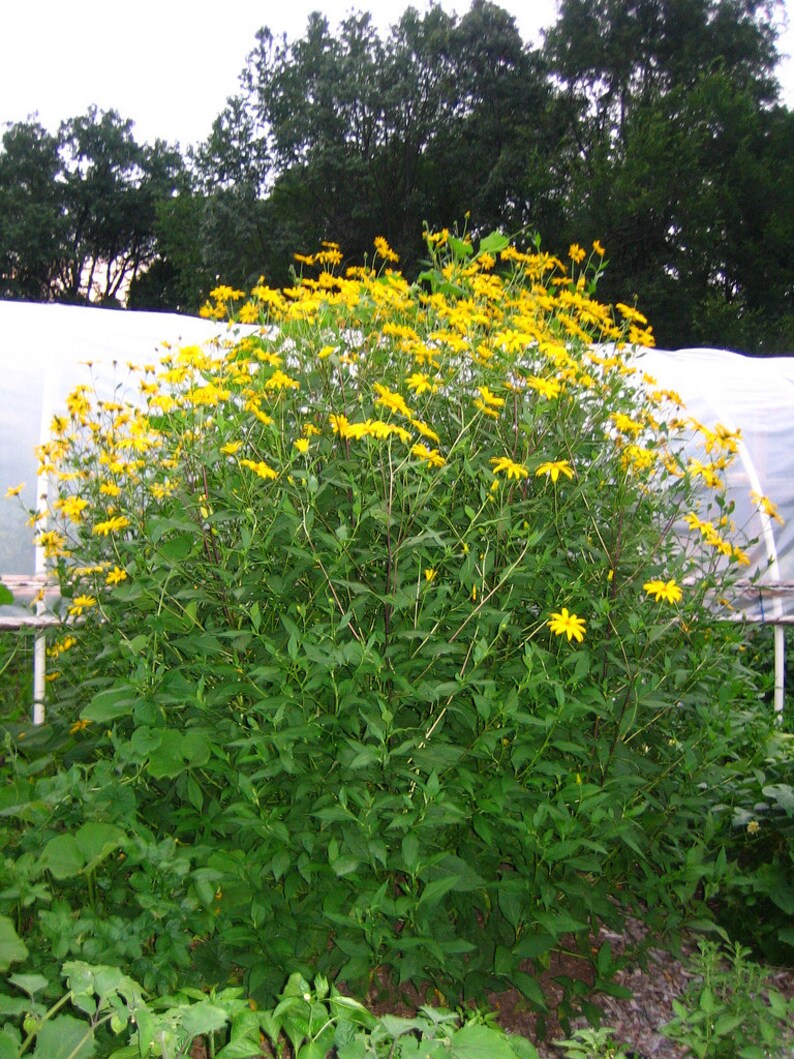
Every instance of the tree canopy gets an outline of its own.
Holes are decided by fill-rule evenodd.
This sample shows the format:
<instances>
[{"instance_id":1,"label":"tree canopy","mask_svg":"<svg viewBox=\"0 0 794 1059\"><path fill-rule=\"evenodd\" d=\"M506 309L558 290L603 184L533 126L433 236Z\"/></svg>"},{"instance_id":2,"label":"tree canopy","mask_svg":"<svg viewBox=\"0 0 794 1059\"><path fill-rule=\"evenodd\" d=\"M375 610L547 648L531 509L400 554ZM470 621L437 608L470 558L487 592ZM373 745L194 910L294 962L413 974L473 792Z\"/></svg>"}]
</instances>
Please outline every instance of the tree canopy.
<instances>
[{"instance_id":1,"label":"tree canopy","mask_svg":"<svg viewBox=\"0 0 794 1059\"><path fill-rule=\"evenodd\" d=\"M461 17L431 6L423 15L411 8L384 34L366 12L352 13L335 29L319 12L309 16L304 35L292 41L261 28L242 70L238 91L216 118L206 141L184 158L166 144L138 145L131 121L93 109L50 133L33 120L6 128L0 152L0 297L126 303L132 307L195 310L218 280L239 285L288 281L296 246L311 254L324 239L338 242L351 261L362 261L377 234L387 237L408 276L421 271L423 222L437 228L466 225L474 234L498 228L528 242L537 231L549 250L565 256L570 243L598 240L607 248L606 293L609 298L636 298L654 324L659 344L675 347L707 343L757 353L789 352L794 344L792 243L794 236L794 116L778 100L775 4L751 0L564 0L539 49L524 43L511 15L490 0L475 0Z\"/></svg>"}]
</instances>

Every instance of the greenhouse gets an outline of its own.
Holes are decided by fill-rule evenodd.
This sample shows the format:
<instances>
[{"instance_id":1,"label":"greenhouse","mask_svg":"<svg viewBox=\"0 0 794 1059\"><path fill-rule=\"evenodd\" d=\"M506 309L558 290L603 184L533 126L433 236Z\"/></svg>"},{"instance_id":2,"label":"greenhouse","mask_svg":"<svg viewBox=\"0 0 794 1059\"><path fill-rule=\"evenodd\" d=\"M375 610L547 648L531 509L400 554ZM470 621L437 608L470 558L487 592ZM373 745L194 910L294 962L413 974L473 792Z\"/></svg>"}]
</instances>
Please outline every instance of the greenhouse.
<instances>
[{"instance_id":1,"label":"greenhouse","mask_svg":"<svg viewBox=\"0 0 794 1059\"><path fill-rule=\"evenodd\" d=\"M0 301L0 348L4 385L4 411L0 423L0 482L5 490L20 496L24 504L5 502L0 509L0 576L15 596L15 604L0 607L0 632L27 626L45 628L54 621L43 598L33 614L31 604L45 572L44 555L32 545L33 535L23 510L43 506L47 483L36 478L36 447L47 439L53 417L62 413L65 396L77 385L90 381L98 392L130 398L125 381L131 366L158 361L170 350L186 345L221 346L229 341L229 327L215 321L165 313L125 312L91 308ZM740 432L737 457L728 470L727 487L736 526L751 542L745 584L735 617L775 626L776 711L783 711L784 625L794 623L794 450L794 357L751 358L715 349L639 350L635 354L637 364L659 384L681 396L687 416L708 427L719 424L730 432ZM35 698L40 701L44 666L42 633Z\"/></svg>"}]
</instances>

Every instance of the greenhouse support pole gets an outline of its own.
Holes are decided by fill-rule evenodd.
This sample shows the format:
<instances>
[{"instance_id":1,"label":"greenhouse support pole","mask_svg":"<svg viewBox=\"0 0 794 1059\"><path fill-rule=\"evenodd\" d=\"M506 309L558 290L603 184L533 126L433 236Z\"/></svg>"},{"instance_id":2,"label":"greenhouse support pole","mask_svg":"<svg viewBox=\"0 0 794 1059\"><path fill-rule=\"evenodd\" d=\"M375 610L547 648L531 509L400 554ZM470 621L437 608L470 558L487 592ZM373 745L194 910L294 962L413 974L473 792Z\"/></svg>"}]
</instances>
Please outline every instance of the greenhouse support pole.
<instances>
[{"instance_id":1,"label":"greenhouse support pole","mask_svg":"<svg viewBox=\"0 0 794 1059\"><path fill-rule=\"evenodd\" d=\"M41 631L36 634L34 644L34 675L33 698L33 725L42 725L45 720L45 708L44 704L46 663L46 634Z\"/></svg>"},{"instance_id":2,"label":"greenhouse support pole","mask_svg":"<svg viewBox=\"0 0 794 1059\"><path fill-rule=\"evenodd\" d=\"M34 652L33 725L42 725L45 721L46 652L46 627L42 624L35 637ZM42 446L49 440L54 401L54 389L52 365L53 353L50 350L50 362L46 371L41 413L40 442ZM46 612L45 591L47 568L45 550L38 543L35 547L35 572L41 583L36 606L37 616L42 617ZM40 471L37 477L37 515L46 517L48 506L49 474Z\"/></svg>"},{"instance_id":3,"label":"greenhouse support pole","mask_svg":"<svg viewBox=\"0 0 794 1059\"><path fill-rule=\"evenodd\" d=\"M785 627L778 623L774 628L775 664L774 707L777 722L782 724L785 698Z\"/></svg>"},{"instance_id":4,"label":"greenhouse support pole","mask_svg":"<svg viewBox=\"0 0 794 1059\"><path fill-rule=\"evenodd\" d=\"M775 675L774 692L774 709L777 723L782 723L784 704L785 631L780 621L783 616L783 606L779 594L774 594L773 599L774 643L774 671ZM772 518L760 505L758 511L761 531L760 535L766 550L770 575L774 583L781 584L781 575ZM759 496L763 495L762 485L751 456L744 443L740 440L737 447L738 456L744 468L753 491ZM728 417L723 415L722 419L733 433L740 433ZM715 410L719 415L722 410L715 403Z\"/></svg>"}]
</instances>

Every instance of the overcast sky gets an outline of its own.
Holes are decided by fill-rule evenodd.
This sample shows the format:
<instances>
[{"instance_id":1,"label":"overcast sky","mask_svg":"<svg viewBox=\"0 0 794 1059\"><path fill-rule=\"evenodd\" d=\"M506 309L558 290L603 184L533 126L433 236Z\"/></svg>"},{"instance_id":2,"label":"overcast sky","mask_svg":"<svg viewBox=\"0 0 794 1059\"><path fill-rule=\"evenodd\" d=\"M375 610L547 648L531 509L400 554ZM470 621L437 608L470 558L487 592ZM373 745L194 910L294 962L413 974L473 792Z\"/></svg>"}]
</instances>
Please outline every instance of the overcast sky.
<instances>
[{"instance_id":1,"label":"overcast sky","mask_svg":"<svg viewBox=\"0 0 794 1059\"><path fill-rule=\"evenodd\" d=\"M34 3L9 2L3 5L0 62L0 122L21 121L36 112L42 124L54 132L62 119L84 114L91 103L134 120L136 139L150 142L159 137L184 146L204 140L228 96L236 92L238 76L253 45L256 31L265 24L278 36L284 31L291 40L303 35L309 12L322 9L334 29L350 11L369 10L381 30L397 22L410 0L222 0L215 4L184 0L137 0L119 4L86 0L72 5L59 0L38 0ZM515 16L523 40L540 44L541 30L555 22L556 0L495 0ZM786 105L794 108L794 64L789 60L780 71ZM469 7L469 0L440 0L445 11L463 14ZM794 32L788 28L780 42L781 51L794 53ZM413 0L413 6L424 12L427 0ZM794 0L786 0L785 9L794 13Z\"/></svg>"}]
</instances>

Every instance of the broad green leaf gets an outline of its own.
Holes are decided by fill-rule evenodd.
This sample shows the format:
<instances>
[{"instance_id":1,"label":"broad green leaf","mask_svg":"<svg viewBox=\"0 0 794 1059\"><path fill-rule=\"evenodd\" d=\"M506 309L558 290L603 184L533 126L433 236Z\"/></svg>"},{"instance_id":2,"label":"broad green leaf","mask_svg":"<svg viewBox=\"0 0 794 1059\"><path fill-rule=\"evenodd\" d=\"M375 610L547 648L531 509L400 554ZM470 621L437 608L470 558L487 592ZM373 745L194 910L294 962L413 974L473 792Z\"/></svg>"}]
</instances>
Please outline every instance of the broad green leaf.
<instances>
[{"instance_id":1,"label":"broad green leaf","mask_svg":"<svg viewBox=\"0 0 794 1059\"><path fill-rule=\"evenodd\" d=\"M10 997L4 994L0 994L0 1015L13 1016L24 1015L30 1008L30 999L25 997Z\"/></svg>"},{"instance_id":2,"label":"broad green leaf","mask_svg":"<svg viewBox=\"0 0 794 1059\"><path fill-rule=\"evenodd\" d=\"M37 1035L34 1059L87 1059L94 1054L95 1048L93 1033L90 1025L69 1015L60 1015L44 1023Z\"/></svg>"},{"instance_id":3,"label":"broad green leaf","mask_svg":"<svg viewBox=\"0 0 794 1059\"><path fill-rule=\"evenodd\" d=\"M262 1056L262 1047L258 1039L241 1037L231 1041L214 1054L217 1059L251 1059Z\"/></svg>"},{"instance_id":4,"label":"broad green leaf","mask_svg":"<svg viewBox=\"0 0 794 1059\"><path fill-rule=\"evenodd\" d=\"M75 839L88 867L91 868L110 853L121 845L125 837L124 833L114 825L102 822L92 822L82 825L75 834Z\"/></svg>"},{"instance_id":5,"label":"broad green leaf","mask_svg":"<svg viewBox=\"0 0 794 1059\"><path fill-rule=\"evenodd\" d=\"M228 1020L226 1012L221 1008L212 1004L208 1001L203 1001L192 1005L181 1012L180 1023L190 1037L197 1037L206 1033L211 1033L224 1027Z\"/></svg>"},{"instance_id":6,"label":"broad green leaf","mask_svg":"<svg viewBox=\"0 0 794 1059\"><path fill-rule=\"evenodd\" d=\"M433 880L426 884L420 896L418 905L431 905L435 904L447 893L457 888L461 881L461 876L456 875L453 875Z\"/></svg>"},{"instance_id":7,"label":"broad green leaf","mask_svg":"<svg viewBox=\"0 0 794 1059\"><path fill-rule=\"evenodd\" d=\"M523 971L514 971L512 975L513 984L518 988L523 995L542 1011L546 1011L547 1007L546 998L538 980Z\"/></svg>"},{"instance_id":8,"label":"broad green leaf","mask_svg":"<svg viewBox=\"0 0 794 1059\"><path fill-rule=\"evenodd\" d=\"M187 768L204 765L210 756L210 740L204 731L189 731L185 733L165 728L162 732L160 744L149 755L148 769L151 775L157 779L172 778L176 776Z\"/></svg>"},{"instance_id":9,"label":"broad green leaf","mask_svg":"<svg viewBox=\"0 0 794 1059\"><path fill-rule=\"evenodd\" d=\"M497 254L504 250L510 245L510 238L498 231L493 231L486 236L480 241L479 248L479 253Z\"/></svg>"},{"instance_id":10,"label":"broad green leaf","mask_svg":"<svg viewBox=\"0 0 794 1059\"><path fill-rule=\"evenodd\" d=\"M81 713L81 718L100 724L109 724L118 719L131 714L138 698L134 688L124 685L118 686L98 693Z\"/></svg>"},{"instance_id":11,"label":"broad green leaf","mask_svg":"<svg viewBox=\"0 0 794 1059\"><path fill-rule=\"evenodd\" d=\"M62 880L78 875L85 865L85 858L75 836L71 834L62 834L54 837L47 842L39 859L41 867L49 870L56 879Z\"/></svg>"},{"instance_id":12,"label":"broad green leaf","mask_svg":"<svg viewBox=\"0 0 794 1059\"><path fill-rule=\"evenodd\" d=\"M19 1053L20 1041L13 1037L11 1027L4 1027L0 1029L0 1059L18 1059Z\"/></svg>"},{"instance_id":13,"label":"broad green leaf","mask_svg":"<svg viewBox=\"0 0 794 1059\"><path fill-rule=\"evenodd\" d=\"M479 1024L468 1023L460 1028L453 1034L451 1042L451 1053L454 1059L482 1059L486 1056L490 1059L515 1059L515 1053L511 1047L509 1041L503 1033L495 1028Z\"/></svg>"},{"instance_id":14,"label":"broad green leaf","mask_svg":"<svg viewBox=\"0 0 794 1059\"><path fill-rule=\"evenodd\" d=\"M38 974L13 974L8 977L8 981L32 997L43 989L48 985L48 979L42 975Z\"/></svg>"}]
</instances>

